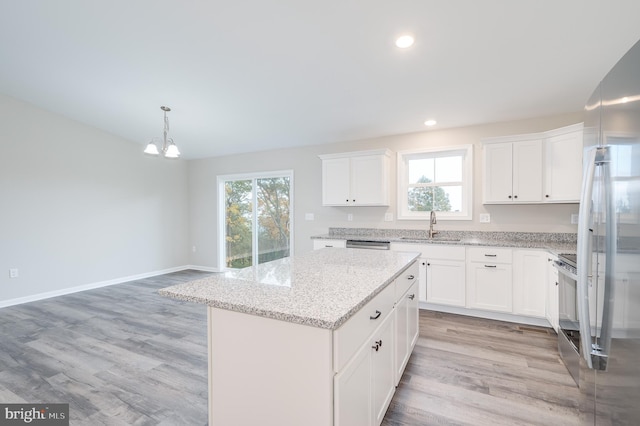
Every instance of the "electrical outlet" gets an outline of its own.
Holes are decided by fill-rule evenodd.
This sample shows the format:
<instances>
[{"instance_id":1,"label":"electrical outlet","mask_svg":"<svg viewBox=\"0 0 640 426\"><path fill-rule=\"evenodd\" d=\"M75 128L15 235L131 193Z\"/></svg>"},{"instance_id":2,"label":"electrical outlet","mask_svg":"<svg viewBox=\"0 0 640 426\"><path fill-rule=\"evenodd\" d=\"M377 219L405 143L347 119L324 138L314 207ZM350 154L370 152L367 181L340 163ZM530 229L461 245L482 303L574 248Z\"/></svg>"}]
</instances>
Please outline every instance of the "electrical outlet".
<instances>
[{"instance_id":1,"label":"electrical outlet","mask_svg":"<svg viewBox=\"0 0 640 426\"><path fill-rule=\"evenodd\" d=\"M579 222L579 215L577 214L571 214L570 223L573 224L578 224Z\"/></svg>"},{"instance_id":2,"label":"electrical outlet","mask_svg":"<svg viewBox=\"0 0 640 426\"><path fill-rule=\"evenodd\" d=\"M392 221L393 221L393 213L387 212L389 213L385 213L385 215L384 220L389 222Z\"/></svg>"},{"instance_id":3,"label":"electrical outlet","mask_svg":"<svg viewBox=\"0 0 640 426\"><path fill-rule=\"evenodd\" d=\"M347 217L347 221L353 221L353 214L348 214Z\"/></svg>"},{"instance_id":4,"label":"electrical outlet","mask_svg":"<svg viewBox=\"0 0 640 426\"><path fill-rule=\"evenodd\" d=\"M490 214L486 213L479 215L479 222L482 223L490 223Z\"/></svg>"},{"instance_id":5,"label":"electrical outlet","mask_svg":"<svg viewBox=\"0 0 640 426\"><path fill-rule=\"evenodd\" d=\"M18 269L16 268L13 268L9 269L9 274L10 278L17 278L18 276Z\"/></svg>"},{"instance_id":6,"label":"electrical outlet","mask_svg":"<svg viewBox=\"0 0 640 426\"><path fill-rule=\"evenodd\" d=\"M314 213L305 213L305 220L308 221L314 221Z\"/></svg>"}]
</instances>

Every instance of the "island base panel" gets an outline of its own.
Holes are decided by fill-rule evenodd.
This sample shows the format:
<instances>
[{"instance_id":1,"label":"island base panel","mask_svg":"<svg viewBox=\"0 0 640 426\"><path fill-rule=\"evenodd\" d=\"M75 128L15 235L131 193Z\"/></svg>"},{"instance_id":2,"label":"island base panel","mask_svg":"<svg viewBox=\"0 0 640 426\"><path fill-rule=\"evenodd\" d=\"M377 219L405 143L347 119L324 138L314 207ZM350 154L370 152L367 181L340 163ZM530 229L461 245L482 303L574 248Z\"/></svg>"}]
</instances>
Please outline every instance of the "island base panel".
<instances>
[{"instance_id":1,"label":"island base panel","mask_svg":"<svg viewBox=\"0 0 640 426\"><path fill-rule=\"evenodd\" d=\"M209 422L210 426L259 425L288 425L331 426L333 422L333 366L332 331L328 330L215 308L208 306L209 366Z\"/></svg>"}]
</instances>

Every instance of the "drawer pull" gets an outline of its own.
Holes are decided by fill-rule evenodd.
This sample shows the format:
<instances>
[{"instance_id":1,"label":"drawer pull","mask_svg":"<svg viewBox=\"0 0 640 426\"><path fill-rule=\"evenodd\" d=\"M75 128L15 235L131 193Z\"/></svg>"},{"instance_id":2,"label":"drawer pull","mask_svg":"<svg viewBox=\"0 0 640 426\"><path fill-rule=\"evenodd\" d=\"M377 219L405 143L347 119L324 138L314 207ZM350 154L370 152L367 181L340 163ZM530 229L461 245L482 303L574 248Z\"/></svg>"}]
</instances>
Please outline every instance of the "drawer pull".
<instances>
[{"instance_id":1,"label":"drawer pull","mask_svg":"<svg viewBox=\"0 0 640 426\"><path fill-rule=\"evenodd\" d=\"M379 349L379 346L376 341L376 344L372 346L372 349L375 349L376 353Z\"/></svg>"},{"instance_id":2,"label":"drawer pull","mask_svg":"<svg viewBox=\"0 0 640 426\"><path fill-rule=\"evenodd\" d=\"M408 280L412 280L416 277L414 275L410 275L408 276L407 277Z\"/></svg>"},{"instance_id":3,"label":"drawer pull","mask_svg":"<svg viewBox=\"0 0 640 426\"><path fill-rule=\"evenodd\" d=\"M376 345L380 347L382 346L382 340L378 340L380 341L375 341Z\"/></svg>"},{"instance_id":4,"label":"drawer pull","mask_svg":"<svg viewBox=\"0 0 640 426\"><path fill-rule=\"evenodd\" d=\"M497 257L497 255L495 254L486 254L483 256L488 257Z\"/></svg>"},{"instance_id":5,"label":"drawer pull","mask_svg":"<svg viewBox=\"0 0 640 426\"><path fill-rule=\"evenodd\" d=\"M485 268L497 268L497 265L484 265Z\"/></svg>"},{"instance_id":6,"label":"drawer pull","mask_svg":"<svg viewBox=\"0 0 640 426\"><path fill-rule=\"evenodd\" d=\"M412 295L408 295L408 297L411 301L412 300L415 298L415 294L410 294Z\"/></svg>"},{"instance_id":7,"label":"drawer pull","mask_svg":"<svg viewBox=\"0 0 640 426\"><path fill-rule=\"evenodd\" d=\"M381 316L381 312L377 310L375 312L376 315L374 316L370 316L371 321L372 320L375 320L379 318Z\"/></svg>"}]
</instances>

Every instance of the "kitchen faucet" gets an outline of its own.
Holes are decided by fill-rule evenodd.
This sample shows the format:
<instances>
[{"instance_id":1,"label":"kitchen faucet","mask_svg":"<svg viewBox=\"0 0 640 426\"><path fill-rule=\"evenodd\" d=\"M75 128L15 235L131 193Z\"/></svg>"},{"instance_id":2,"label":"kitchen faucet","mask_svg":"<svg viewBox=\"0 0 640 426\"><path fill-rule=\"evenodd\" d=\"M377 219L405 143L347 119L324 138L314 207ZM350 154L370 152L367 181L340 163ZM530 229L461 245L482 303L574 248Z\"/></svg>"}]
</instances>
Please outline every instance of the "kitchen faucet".
<instances>
[{"instance_id":1,"label":"kitchen faucet","mask_svg":"<svg viewBox=\"0 0 640 426\"><path fill-rule=\"evenodd\" d=\"M430 221L429 236L430 240L434 235L438 233L438 231L434 231L433 226L437 223L435 210L434 212L433 209L430 213Z\"/></svg>"}]
</instances>

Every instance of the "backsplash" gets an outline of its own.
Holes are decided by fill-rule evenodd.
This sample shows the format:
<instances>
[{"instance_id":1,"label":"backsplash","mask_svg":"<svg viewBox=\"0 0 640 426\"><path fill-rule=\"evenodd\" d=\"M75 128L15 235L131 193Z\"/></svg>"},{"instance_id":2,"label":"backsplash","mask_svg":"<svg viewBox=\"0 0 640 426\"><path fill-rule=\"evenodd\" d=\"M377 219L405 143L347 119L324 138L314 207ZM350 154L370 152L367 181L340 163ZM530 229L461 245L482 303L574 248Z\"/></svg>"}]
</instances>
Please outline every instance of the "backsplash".
<instances>
[{"instance_id":1,"label":"backsplash","mask_svg":"<svg viewBox=\"0 0 640 426\"><path fill-rule=\"evenodd\" d=\"M493 241L529 241L555 243L577 243L577 233L549 233L527 232L498 232L476 231L439 231L437 235L436 239L477 239ZM329 228L328 236L341 237L352 236L382 238L428 238L428 230L422 229L415 230L407 229L387 229L365 228Z\"/></svg>"}]
</instances>

